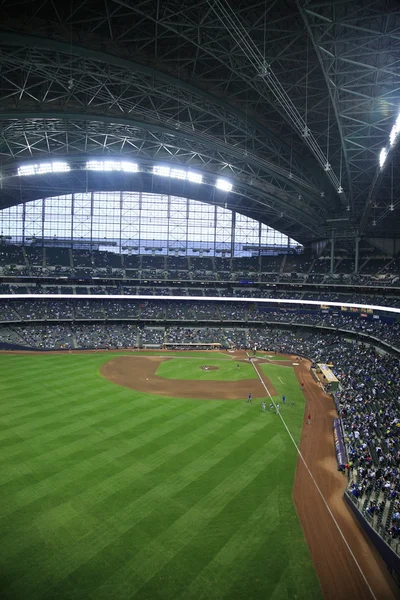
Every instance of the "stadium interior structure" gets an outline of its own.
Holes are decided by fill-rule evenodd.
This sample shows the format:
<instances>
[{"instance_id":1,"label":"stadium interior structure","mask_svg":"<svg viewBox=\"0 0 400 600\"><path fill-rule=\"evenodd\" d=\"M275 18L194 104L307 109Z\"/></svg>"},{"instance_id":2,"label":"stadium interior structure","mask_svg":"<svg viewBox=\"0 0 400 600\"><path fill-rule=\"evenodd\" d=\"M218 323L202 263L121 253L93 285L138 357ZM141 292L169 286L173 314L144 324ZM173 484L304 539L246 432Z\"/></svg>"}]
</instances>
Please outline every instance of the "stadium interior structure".
<instances>
[{"instance_id":1,"label":"stadium interior structure","mask_svg":"<svg viewBox=\"0 0 400 600\"><path fill-rule=\"evenodd\" d=\"M303 354L315 362L331 362L342 387L335 397L353 467L348 494L363 518L385 542L385 558L393 571L400 553L400 498L399 381L400 325L400 93L398 64L400 11L397 1L282 2L160 2L125 0L62 2L2 2L0 73L0 230L0 337L2 349L177 348L253 348ZM370 405L362 403L355 380L367 387ZM355 439L355 417L369 422Z\"/></svg>"}]
</instances>

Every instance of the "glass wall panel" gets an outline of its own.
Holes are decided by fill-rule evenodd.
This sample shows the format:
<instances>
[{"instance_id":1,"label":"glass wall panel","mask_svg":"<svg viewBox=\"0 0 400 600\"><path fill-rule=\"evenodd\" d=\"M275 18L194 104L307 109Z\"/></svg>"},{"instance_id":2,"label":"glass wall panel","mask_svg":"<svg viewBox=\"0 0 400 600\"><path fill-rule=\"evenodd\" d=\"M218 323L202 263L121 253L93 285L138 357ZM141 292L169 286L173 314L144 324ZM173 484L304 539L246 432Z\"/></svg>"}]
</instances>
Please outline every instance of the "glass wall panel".
<instances>
[{"instance_id":1,"label":"glass wall panel","mask_svg":"<svg viewBox=\"0 0 400 600\"><path fill-rule=\"evenodd\" d=\"M198 256L200 250L207 255L213 253L214 249L215 212L215 206L189 199L188 204L188 244L187 251L188 255Z\"/></svg>"},{"instance_id":2,"label":"glass wall panel","mask_svg":"<svg viewBox=\"0 0 400 600\"><path fill-rule=\"evenodd\" d=\"M188 199L171 196L169 198L168 221L168 249L169 253L179 253L186 252L187 245L188 225Z\"/></svg>"},{"instance_id":3,"label":"glass wall panel","mask_svg":"<svg viewBox=\"0 0 400 600\"><path fill-rule=\"evenodd\" d=\"M43 223L45 216L44 204L44 200L40 199L35 201L26 203L25 206L24 233L24 237L25 241L33 237L42 238L43 236Z\"/></svg>"},{"instance_id":4,"label":"glass wall panel","mask_svg":"<svg viewBox=\"0 0 400 600\"><path fill-rule=\"evenodd\" d=\"M259 222L252 219L239 213L236 213L235 236L235 254L241 256L252 256L259 253Z\"/></svg>"},{"instance_id":5,"label":"glass wall panel","mask_svg":"<svg viewBox=\"0 0 400 600\"><path fill-rule=\"evenodd\" d=\"M43 234L46 238L55 237L59 239L71 239L72 215L72 207L71 196L58 196L60 197L44 198L44 205ZM26 204L28 208L30 203Z\"/></svg>"},{"instance_id":6,"label":"glass wall panel","mask_svg":"<svg viewBox=\"0 0 400 600\"><path fill-rule=\"evenodd\" d=\"M215 231L216 252L220 257L222 253L226 253L231 251L232 236L232 228L233 212L227 209L218 206L217 209L216 232Z\"/></svg>"},{"instance_id":7,"label":"glass wall panel","mask_svg":"<svg viewBox=\"0 0 400 600\"><path fill-rule=\"evenodd\" d=\"M20 204L0 211L0 230L1 236L10 237L19 243L23 242L24 223L23 216L24 205Z\"/></svg>"},{"instance_id":8,"label":"glass wall panel","mask_svg":"<svg viewBox=\"0 0 400 600\"><path fill-rule=\"evenodd\" d=\"M75 194L73 200L73 209L72 213L73 225L73 239L79 241L91 240L92 220L92 194L87 193L85 194Z\"/></svg>"},{"instance_id":9,"label":"glass wall panel","mask_svg":"<svg viewBox=\"0 0 400 600\"><path fill-rule=\"evenodd\" d=\"M140 209L141 203L140 194L137 192L124 192L120 195L122 196L121 211L121 240L122 252L134 253L138 253L140 242Z\"/></svg>"},{"instance_id":10,"label":"glass wall panel","mask_svg":"<svg viewBox=\"0 0 400 600\"><path fill-rule=\"evenodd\" d=\"M161 252L166 253L167 249L168 231L168 196L155 194L150 194L142 193L142 200L140 226L140 254L151 254L155 252Z\"/></svg>"},{"instance_id":11,"label":"glass wall panel","mask_svg":"<svg viewBox=\"0 0 400 600\"><path fill-rule=\"evenodd\" d=\"M54 239L63 240L67 244L82 244L117 252L151 254L162 253L215 256L229 255L233 248L233 256L254 256L260 253L277 253L288 248L299 249L299 244L282 233L255 220L225 208L185 198L164 195L135 192L94 192L46 198L0 210L1 235L16 243L30 243L32 238L47 243Z\"/></svg>"}]
</instances>

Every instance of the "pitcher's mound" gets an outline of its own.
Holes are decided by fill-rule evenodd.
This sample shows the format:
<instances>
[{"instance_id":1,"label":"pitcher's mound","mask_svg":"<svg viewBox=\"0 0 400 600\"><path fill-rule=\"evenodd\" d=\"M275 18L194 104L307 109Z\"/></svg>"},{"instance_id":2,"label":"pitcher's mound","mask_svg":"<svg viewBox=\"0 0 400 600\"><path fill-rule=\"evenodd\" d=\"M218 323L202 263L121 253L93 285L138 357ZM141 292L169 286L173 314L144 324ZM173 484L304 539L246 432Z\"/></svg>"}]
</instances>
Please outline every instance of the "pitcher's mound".
<instances>
[{"instance_id":1,"label":"pitcher's mound","mask_svg":"<svg viewBox=\"0 0 400 600\"><path fill-rule=\"evenodd\" d=\"M215 371L219 369L219 367L215 366L210 366L204 365L200 367L203 371Z\"/></svg>"}]
</instances>

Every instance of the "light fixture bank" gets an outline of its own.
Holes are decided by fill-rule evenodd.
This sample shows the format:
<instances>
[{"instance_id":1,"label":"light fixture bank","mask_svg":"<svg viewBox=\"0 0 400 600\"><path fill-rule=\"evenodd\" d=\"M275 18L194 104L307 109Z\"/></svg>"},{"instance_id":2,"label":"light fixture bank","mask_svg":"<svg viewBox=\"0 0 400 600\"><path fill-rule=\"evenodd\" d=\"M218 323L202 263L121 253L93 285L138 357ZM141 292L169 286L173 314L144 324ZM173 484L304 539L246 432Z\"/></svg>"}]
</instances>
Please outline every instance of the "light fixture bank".
<instances>
[{"instance_id":1,"label":"light fixture bank","mask_svg":"<svg viewBox=\"0 0 400 600\"><path fill-rule=\"evenodd\" d=\"M137 163L124 160L113 160L109 159L99 160L96 159L85 162L84 170L103 172L114 172L137 173L141 170ZM71 171L71 167L69 163L60 161L46 161L46 162L34 164L25 164L18 167L17 176L26 176L39 175L53 173L65 173ZM154 165L151 171L153 175L171 178L195 184L203 184L203 175L195 171L161 165ZM227 192L231 192L233 188L232 184L229 180L222 178L217 178L213 184L218 189Z\"/></svg>"},{"instance_id":2,"label":"light fixture bank","mask_svg":"<svg viewBox=\"0 0 400 600\"><path fill-rule=\"evenodd\" d=\"M389 149L387 146L382 149L379 156L379 165L382 170L390 150L395 146L398 141L400 132L400 114L399 114L393 126L389 135Z\"/></svg>"}]
</instances>

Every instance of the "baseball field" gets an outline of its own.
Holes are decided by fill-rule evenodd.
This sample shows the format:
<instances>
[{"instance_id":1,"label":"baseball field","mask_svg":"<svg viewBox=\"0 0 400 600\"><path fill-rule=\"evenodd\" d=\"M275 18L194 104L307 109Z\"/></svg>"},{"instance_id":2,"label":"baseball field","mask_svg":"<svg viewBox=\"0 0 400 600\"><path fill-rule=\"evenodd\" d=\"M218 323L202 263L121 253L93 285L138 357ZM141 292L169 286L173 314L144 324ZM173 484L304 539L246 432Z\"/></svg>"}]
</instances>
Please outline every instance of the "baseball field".
<instances>
[{"instance_id":1,"label":"baseball field","mask_svg":"<svg viewBox=\"0 0 400 600\"><path fill-rule=\"evenodd\" d=\"M91 353L81 354L2 354L0 364L0 587L2 600L21 599L191 599L321 598L319 584L292 499L297 453L274 411L261 412L261 399L268 398L251 363L227 355L208 352L205 357L200 353L182 353L166 360L155 355ZM287 395L287 406L280 406L293 435L298 442L303 422L304 398L292 367L262 364L265 380L277 398ZM129 382L118 379L125 369ZM164 393L158 393L160 380L164 386ZM252 403L246 402L249 392L253 397Z\"/></svg>"}]
</instances>

